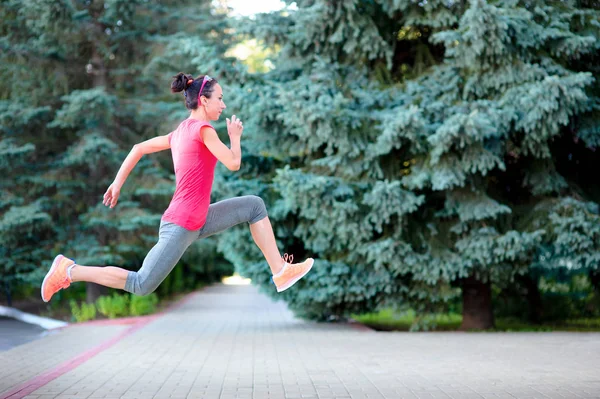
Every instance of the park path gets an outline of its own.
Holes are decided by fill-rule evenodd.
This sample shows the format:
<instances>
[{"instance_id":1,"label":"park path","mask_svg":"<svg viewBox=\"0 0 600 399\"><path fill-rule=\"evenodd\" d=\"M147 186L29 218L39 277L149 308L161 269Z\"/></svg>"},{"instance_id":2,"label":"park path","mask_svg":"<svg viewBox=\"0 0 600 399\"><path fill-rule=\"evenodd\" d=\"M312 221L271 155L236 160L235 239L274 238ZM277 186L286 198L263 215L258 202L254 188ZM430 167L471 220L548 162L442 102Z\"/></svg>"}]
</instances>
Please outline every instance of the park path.
<instances>
[{"instance_id":1,"label":"park path","mask_svg":"<svg viewBox=\"0 0 600 399\"><path fill-rule=\"evenodd\" d=\"M378 332L348 324L313 323L296 319L283 302L275 302L252 286L233 286L218 284L189 295L174 308L156 316L108 323L83 323L58 330L42 338L0 353L0 399L134 398L281 399L319 398L323 399L444 398L600 398L600 333L400 333Z\"/></svg>"}]
</instances>

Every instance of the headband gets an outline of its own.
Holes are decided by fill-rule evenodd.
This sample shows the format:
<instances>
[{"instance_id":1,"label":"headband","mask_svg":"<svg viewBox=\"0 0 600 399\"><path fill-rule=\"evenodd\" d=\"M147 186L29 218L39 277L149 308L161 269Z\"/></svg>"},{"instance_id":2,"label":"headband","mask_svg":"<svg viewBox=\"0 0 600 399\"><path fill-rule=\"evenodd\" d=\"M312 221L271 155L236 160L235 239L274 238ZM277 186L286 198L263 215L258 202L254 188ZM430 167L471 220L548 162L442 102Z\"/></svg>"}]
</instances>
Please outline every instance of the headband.
<instances>
[{"instance_id":1,"label":"headband","mask_svg":"<svg viewBox=\"0 0 600 399\"><path fill-rule=\"evenodd\" d=\"M206 83L213 80L212 78L207 75L205 75L199 92L197 101L198 103L198 107L200 104L200 100L201 94Z\"/></svg>"}]
</instances>

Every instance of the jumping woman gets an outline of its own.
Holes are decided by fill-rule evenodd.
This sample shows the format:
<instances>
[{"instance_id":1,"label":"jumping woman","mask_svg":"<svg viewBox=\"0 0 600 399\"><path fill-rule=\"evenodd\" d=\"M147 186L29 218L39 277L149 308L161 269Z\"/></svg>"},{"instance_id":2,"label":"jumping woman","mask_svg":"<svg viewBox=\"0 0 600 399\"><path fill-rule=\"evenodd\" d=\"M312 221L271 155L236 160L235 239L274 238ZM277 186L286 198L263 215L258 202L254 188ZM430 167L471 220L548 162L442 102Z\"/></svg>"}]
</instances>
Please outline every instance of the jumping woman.
<instances>
[{"instance_id":1,"label":"jumping woman","mask_svg":"<svg viewBox=\"0 0 600 399\"><path fill-rule=\"evenodd\" d=\"M158 241L145 258L139 271L135 272L112 266L101 267L80 265L62 255L57 255L41 286L41 298L47 303L58 290L68 288L72 282L90 282L140 295L151 294L169 274L189 246L195 241L212 235L244 222L248 223L254 241L262 252L272 272L272 278L278 292L286 290L308 273L314 261L311 257L301 263L293 264L293 257L286 254L282 258L277 247L273 231L263 200L253 195L233 198L210 204L210 197L216 164L218 160L232 171L239 170L241 162L241 149L240 144L243 127L242 122L234 115L226 121L231 149L222 142L209 122L218 120L225 106L221 87L216 80L206 75L195 79L190 75L179 73L171 84L171 92L184 92L186 108L192 111L190 116L179 124L176 130L165 136L159 136L135 145L125 159L114 180L104 195L103 204L112 208L116 206L122 187L131 171L143 155L171 149L176 180L175 192L169 206L161 218Z\"/></svg>"}]
</instances>

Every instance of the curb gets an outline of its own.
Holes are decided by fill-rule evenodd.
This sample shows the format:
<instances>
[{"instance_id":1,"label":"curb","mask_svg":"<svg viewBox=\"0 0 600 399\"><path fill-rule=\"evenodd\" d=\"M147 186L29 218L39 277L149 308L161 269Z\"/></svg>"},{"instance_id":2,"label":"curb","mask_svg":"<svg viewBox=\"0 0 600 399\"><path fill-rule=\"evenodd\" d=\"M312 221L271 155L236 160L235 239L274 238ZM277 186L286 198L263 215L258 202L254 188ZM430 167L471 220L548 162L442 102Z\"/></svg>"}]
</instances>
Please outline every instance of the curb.
<instances>
[{"instance_id":1,"label":"curb","mask_svg":"<svg viewBox=\"0 0 600 399\"><path fill-rule=\"evenodd\" d=\"M62 321L30 314L11 307L0 306L0 316L10 317L19 321L24 322L30 324L37 325L47 330L51 330L59 328L63 328L69 325L69 323Z\"/></svg>"}]
</instances>

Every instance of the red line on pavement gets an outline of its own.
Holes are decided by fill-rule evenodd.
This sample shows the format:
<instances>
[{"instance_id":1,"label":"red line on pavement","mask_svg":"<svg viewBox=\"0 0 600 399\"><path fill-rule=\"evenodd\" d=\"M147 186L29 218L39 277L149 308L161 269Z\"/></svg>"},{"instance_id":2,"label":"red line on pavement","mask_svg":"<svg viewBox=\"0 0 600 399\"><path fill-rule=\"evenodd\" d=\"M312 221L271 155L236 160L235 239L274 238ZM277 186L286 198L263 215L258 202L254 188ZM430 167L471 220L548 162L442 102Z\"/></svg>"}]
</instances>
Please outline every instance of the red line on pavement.
<instances>
[{"instance_id":1,"label":"red line on pavement","mask_svg":"<svg viewBox=\"0 0 600 399\"><path fill-rule=\"evenodd\" d=\"M142 328L146 325L168 312L176 309L187 303L196 292L187 295L182 299L156 315L143 317L122 319L125 323L118 324L127 324L134 323L132 326L118 335L83 353L63 363L49 371L34 377L5 393L0 395L0 399L20 399L26 396L55 379L77 367L103 351L109 348L127 336ZM114 320L91 322L89 324L117 324L119 319Z\"/></svg>"}]
</instances>

